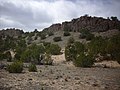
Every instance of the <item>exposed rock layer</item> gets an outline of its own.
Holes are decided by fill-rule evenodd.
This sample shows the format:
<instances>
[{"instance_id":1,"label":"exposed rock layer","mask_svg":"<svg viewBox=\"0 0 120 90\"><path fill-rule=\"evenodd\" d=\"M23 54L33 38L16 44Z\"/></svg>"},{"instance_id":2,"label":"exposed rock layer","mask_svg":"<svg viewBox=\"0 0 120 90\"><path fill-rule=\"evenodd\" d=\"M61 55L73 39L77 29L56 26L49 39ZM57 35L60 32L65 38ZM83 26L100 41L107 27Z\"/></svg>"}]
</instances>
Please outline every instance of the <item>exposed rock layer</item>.
<instances>
[{"instance_id":1,"label":"exposed rock layer","mask_svg":"<svg viewBox=\"0 0 120 90\"><path fill-rule=\"evenodd\" d=\"M69 29L71 31L75 31L73 32L80 31L82 29L87 29L94 32L98 32L110 30L115 29L120 29L120 21L118 20L112 20L108 18L109 19L105 19L101 17L93 17L85 15L86 16L81 16L80 18L74 19L69 22L64 22L61 24L54 24L49 27L44 29L43 31L49 30L50 31L55 31Z\"/></svg>"}]
</instances>

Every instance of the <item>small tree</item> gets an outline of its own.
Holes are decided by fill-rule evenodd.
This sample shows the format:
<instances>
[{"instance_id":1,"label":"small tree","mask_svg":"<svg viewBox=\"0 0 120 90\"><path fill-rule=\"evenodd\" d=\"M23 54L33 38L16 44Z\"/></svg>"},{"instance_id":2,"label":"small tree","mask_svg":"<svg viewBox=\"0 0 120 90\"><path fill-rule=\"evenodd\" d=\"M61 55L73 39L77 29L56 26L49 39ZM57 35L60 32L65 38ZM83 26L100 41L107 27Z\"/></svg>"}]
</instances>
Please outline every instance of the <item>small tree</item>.
<instances>
[{"instance_id":1,"label":"small tree","mask_svg":"<svg viewBox=\"0 0 120 90\"><path fill-rule=\"evenodd\" d=\"M105 49L107 53L111 55L111 59L116 60L119 64L120 62L120 32L119 34L112 37L108 40L107 45Z\"/></svg>"},{"instance_id":2,"label":"small tree","mask_svg":"<svg viewBox=\"0 0 120 90\"><path fill-rule=\"evenodd\" d=\"M88 41L93 39L94 38L94 34L88 33L90 34L86 35L86 40Z\"/></svg>"},{"instance_id":3,"label":"small tree","mask_svg":"<svg viewBox=\"0 0 120 90\"><path fill-rule=\"evenodd\" d=\"M74 61L74 65L78 67L91 67L94 63L94 61L92 57L91 56L87 56L83 53L79 54L79 55Z\"/></svg>"},{"instance_id":4,"label":"small tree","mask_svg":"<svg viewBox=\"0 0 120 90\"><path fill-rule=\"evenodd\" d=\"M53 55L59 55L61 50L61 47L59 45L55 44L51 44L48 50L46 51L49 53Z\"/></svg>"},{"instance_id":5,"label":"small tree","mask_svg":"<svg viewBox=\"0 0 120 90\"><path fill-rule=\"evenodd\" d=\"M76 50L74 44L70 44L66 46L65 49L65 55L66 61L73 61L76 57Z\"/></svg>"},{"instance_id":6,"label":"small tree","mask_svg":"<svg viewBox=\"0 0 120 90\"><path fill-rule=\"evenodd\" d=\"M86 37L89 33L90 32L86 29L81 29L80 31L81 35L80 33L80 38L85 39L83 38L87 38Z\"/></svg>"},{"instance_id":7,"label":"small tree","mask_svg":"<svg viewBox=\"0 0 120 90\"><path fill-rule=\"evenodd\" d=\"M67 31L65 31L63 35L66 36L70 36L71 34Z\"/></svg>"},{"instance_id":8,"label":"small tree","mask_svg":"<svg viewBox=\"0 0 120 90\"><path fill-rule=\"evenodd\" d=\"M57 42L62 41L61 37L55 37L53 38L54 42Z\"/></svg>"},{"instance_id":9,"label":"small tree","mask_svg":"<svg viewBox=\"0 0 120 90\"><path fill-rule=\"evenodd\" d=\"M114 21L118 21L117 17L111 16L111 19Z\"/></svg>"},{"instance_id":10,"label":"small tree","mask_svg":"<svg viewBox=\"0 0 120 90\"><path fill-rule=\"evenodd\" d=\"M45 33L41 33L40 38L41 36L42 41L44 39L46 39L46 34Z\"/></svg>"},{"instance_id":11,"label":"small tree","mask_svg":"<svg viewBox=\"0 0 120 90\"><path fill-rule=\"evenodd\" d=\"M11 73L21 73L23 69L23 63L19 61L15 61L17 62L13 62L12 64L7 66L7 70Z\"/></svg>"},{"instance_id":12,"label":"small tree","mask_svg":"<svg viewBox=\"0 0 120 90\"><path fill-rule=\"evenodd\" d=\"M45 58L44 63L46 65L52 65L53 63L53 61L50 54L45 54Z\"/></svg>"}]
</instances>

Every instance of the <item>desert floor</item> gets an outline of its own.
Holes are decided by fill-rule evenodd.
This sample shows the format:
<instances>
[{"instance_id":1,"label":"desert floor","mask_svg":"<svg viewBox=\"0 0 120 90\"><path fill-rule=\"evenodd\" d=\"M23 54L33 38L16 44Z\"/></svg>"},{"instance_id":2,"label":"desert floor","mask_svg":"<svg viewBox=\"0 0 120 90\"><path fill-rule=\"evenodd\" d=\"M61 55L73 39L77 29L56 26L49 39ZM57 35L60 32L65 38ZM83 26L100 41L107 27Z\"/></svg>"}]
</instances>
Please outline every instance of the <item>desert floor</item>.
<instances>
[{"instance_id":1,"label":"desert floor","mask_svg":"<svg viewBox=\"0 0 120 90\"><path fill-rule=\"evenodd\" d=\"M10 73L3 69L0 70L0 90L120 90L120 66L117 62L113 61L106 61L99 63L95 63L95 65L91 68L86 68L74 67L74 65L70 62L65 62L63 57L62 55L60 56L53 56L54 60L54 65L50 66L46 65L37 65L38 72L30 72L29 73L28 68L24 68L24 69L23 73L19 74L15 73ZM108 66L105 69L104 65Z\"/></svg>"}]
</instances>

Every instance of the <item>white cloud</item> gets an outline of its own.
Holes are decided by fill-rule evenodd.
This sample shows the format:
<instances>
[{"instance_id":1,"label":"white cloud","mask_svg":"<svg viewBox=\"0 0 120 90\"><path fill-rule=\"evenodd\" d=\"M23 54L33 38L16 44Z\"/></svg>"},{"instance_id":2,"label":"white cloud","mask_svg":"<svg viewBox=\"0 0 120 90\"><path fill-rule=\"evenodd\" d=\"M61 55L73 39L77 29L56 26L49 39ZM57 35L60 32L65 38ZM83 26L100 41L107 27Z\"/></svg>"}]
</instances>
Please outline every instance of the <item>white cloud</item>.
<instances>
[{"instance_id":1,"label":"white cloud","mask_svg":"<svg viewBox=\"0 0 120 90\"><path fill-rule=\"evenodd\" d=\"M36 28L40 30L41 30L44 28L45 28L54 23L60 23L67 20L71 20L73 18L77 18L81 16L81 15L88 14L94 16L102 16L104 17L113 16L111 15L116 16L120 19L120 15L119 11L120 5L120 1L118 0L80 0L0 0L0 21L1 19L0 25L1 23L0 28L12 27L19 28L17 27L27 30L32 31Z\"/></svg>"}]
</instances>

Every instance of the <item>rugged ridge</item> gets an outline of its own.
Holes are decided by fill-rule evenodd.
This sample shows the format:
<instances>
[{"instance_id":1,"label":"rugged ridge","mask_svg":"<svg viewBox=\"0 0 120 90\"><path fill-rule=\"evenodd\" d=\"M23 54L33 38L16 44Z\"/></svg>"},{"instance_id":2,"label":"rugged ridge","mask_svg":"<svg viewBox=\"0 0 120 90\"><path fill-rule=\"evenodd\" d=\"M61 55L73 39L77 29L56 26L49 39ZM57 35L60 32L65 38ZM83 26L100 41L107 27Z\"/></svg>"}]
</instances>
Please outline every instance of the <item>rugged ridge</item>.
<instances>
[{"instance_id":1,"label":"rugged ridge","mask_svg":"<svg viewBox=\"0 0 120 90\"><path fill-rule=\"evenodd\" d=\"M16 28L12 28L8 29L4 30L5 29L1 30L0 31L0 37L8 36L11 37L16 37L20 36L24 33L23 30L15 29Z\"/></svg>"},{"instance_id":2,"label":"rugged ridge","mask_svg":"<svg viewBox=\"0 0 120 90\"><path fill-rule=\"evenodd\" d=\"M43 31L49 30L50 31L54 31L63 30L68 29L66 30L77 32L81 30L82 29L88 29L89 31L98 32L110 30L115 29L120 29L120 21L116 18L118 17L111 17L111 19L108 18L106 19L102 17L93 17L86 15L84 16L79 17L81 18L72 19L70 22L66 22L68 21L61 23L63 24L54 24L47 28L43 29Z\"/></svg>"}]
</instances>

